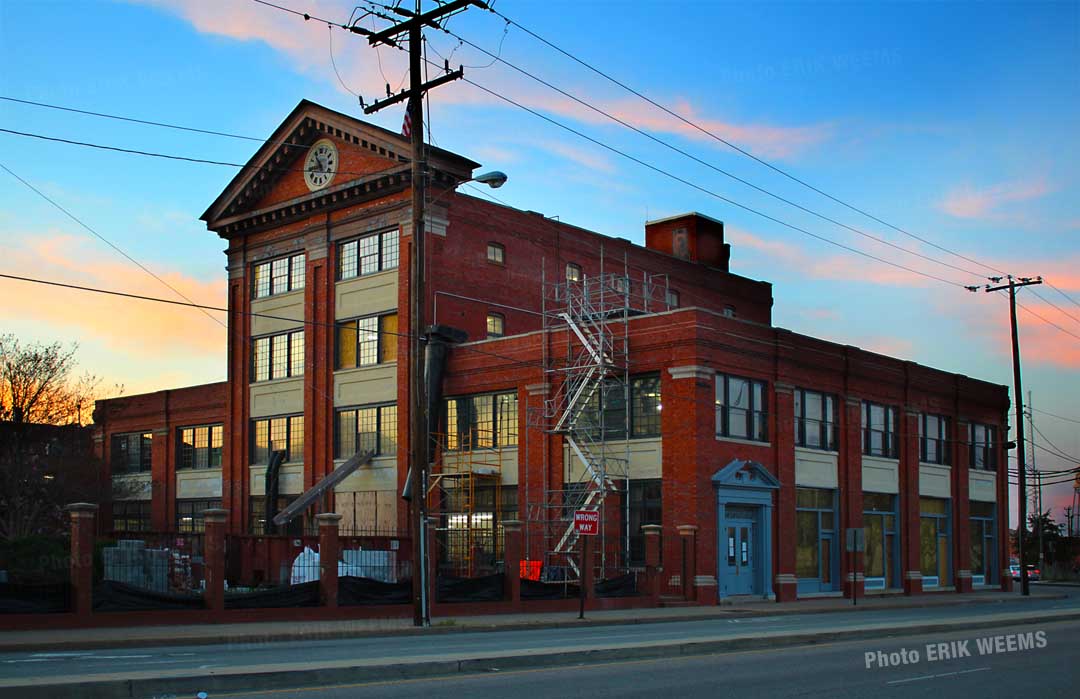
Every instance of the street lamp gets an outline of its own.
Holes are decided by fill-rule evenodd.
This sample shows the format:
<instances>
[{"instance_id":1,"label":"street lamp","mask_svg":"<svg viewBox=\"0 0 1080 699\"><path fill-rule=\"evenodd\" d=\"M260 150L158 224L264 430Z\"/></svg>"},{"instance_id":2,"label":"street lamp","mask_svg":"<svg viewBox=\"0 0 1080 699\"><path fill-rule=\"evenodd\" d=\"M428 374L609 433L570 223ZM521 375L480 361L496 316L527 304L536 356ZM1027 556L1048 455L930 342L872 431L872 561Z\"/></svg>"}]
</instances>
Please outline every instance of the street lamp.
<instances>
[{"instance_id":1,"label":"street lamp","mask_svg":"<svg viewBox=\"0 0 1080 699\"><path fill-rule=\"evenodd\" d=\"M500 171L495 170L489 172L483 173L475 177L471 180L481 184L485 184L495 189L500 188L508 179L506 174ZM466 180L462 183L470 181Z\"/></svg>"}]
</instances>

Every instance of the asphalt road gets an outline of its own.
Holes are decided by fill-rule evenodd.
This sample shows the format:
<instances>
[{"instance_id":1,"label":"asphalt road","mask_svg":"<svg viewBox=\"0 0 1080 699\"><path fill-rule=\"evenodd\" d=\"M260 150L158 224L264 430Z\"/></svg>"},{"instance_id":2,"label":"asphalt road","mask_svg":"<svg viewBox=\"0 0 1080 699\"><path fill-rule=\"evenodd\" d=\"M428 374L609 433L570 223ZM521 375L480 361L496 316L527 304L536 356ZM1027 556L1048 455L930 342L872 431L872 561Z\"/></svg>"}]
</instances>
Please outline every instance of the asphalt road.
<instances>
[{"instance_id":1,"label":"asphalt road","mask_svg":"<svg viewBox=\"0 0 1080 699\"><path fill-rule=\"evenodd\" d=\"M870 698L944 696L992 698L1041 697L1075 697L1080 683L1080 669L1076 650L1080 645L1080 621L1031 624L996 629L873 641L842 642L821 646L740 652L693 657L467 675L429 680L415 680L211 695L210 699L317 699L435 697L499 698L512 697L702 697L865 697ZM980 656L976 638L1041 631L1045 634L1045 647ZM920 662L888 668L866 667L866 652L898 653L903 649L920 651ZM926 645L965 640L972 657L928 661Z\"/></svg>"},{"instance_id":2,"label":"asphalt road","mask_svg":"<svg viewBox=\"0 0 1080 699\"><path fill-rule=\"evenodd\" d=\"M852 629L870 624L896 625L905 623L971 620L1002 613L1029 613L1080 612L1080 588L1061 588L1060 593L1070 595L1065 599L1022 600L926 608L879 610L850 613L804 614L672 622L650 624L497 631L479 631L413 636L391 636L311 641L132 648L58 652L0 653L0 679L11 681L38 678L105 676L117 677L129 673L153 673L158 677L178 672L214 672L256 666L295 666L308 663L348 662L391 663L457 654L479 657L508 652L519 654L559 651L572 647L580 648L641 645L669 641L684 643L743 635Z\"/></svg>"}]
</instances>

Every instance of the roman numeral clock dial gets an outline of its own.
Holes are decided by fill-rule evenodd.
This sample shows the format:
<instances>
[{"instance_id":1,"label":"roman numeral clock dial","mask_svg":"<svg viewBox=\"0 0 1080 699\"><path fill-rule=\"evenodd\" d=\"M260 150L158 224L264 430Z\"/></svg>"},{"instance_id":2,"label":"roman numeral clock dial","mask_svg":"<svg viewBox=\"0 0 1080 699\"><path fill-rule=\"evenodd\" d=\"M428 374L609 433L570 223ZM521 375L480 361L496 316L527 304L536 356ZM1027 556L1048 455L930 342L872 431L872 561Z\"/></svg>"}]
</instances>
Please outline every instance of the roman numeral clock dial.
<instances>
[{"instance_id":1,"label":"roman numeral clock dial","mask_svg":"<svg viewBox=\"0 0 1080 699\"><path fill-rule=\"evenodd\" d=\"M338 154L337 149L333 142L328 139L322 139L311 146L305 161L304 174L306 183L310 190L314 191L324 188L329 185L337 171L338 163Z\"/></svg>"}]
</instances>

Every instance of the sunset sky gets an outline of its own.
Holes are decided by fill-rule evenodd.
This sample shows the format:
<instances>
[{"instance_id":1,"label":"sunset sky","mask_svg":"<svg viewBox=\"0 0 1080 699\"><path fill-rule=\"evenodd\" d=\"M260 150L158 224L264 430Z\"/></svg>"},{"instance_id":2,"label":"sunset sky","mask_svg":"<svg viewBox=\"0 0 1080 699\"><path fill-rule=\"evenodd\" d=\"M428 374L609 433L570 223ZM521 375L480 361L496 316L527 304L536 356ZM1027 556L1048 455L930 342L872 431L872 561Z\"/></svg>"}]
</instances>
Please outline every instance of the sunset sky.
<instances>
[{"instance_id":1,"label":"sunset sky","mask_svg":"<svg viewBox=\"0 0 1080 699\"><path fill-rule=\"evenodd\" d=\"M905 3L533 2L500 0L495 8L538 34L777 167L895 226L966 257L952 256L825 198L685 125L583 68L493 14L475 10L451 20L447 28L507 60L703 160L828 217L954 267L909 255L807 214L646 139L441 33L429 32L429 59L464 64L467 78L717 194L820 236L959 284L983 284L989 267L1022 276L1042 275L1051 285L1021 292L1020 303L1060 328L1020 311L1025 390L1032 391L1039 445L1080 458L1080 9L1080 3ZM430 94L432 141L510 175L496 197L513 206L643 244L644 221L693 210L726 221L734 272L774 283L775 325L1011 386L1007 298L998 294L975 293L858 256L665 177L459 81ZM363 38L247 0L112 3L3 1L0 6L0 95L265 139L301 98L362 117L355 92L373 101L405 78L404 56L393 49L372 50ZM225 305L224 243L197 219L237 169L89 149L0 132L0 162L176 288L197 301ZM30 341L78 341L82 366L133 393L225 379L225 330L197 310L0 281L0 329ZM0 272L174 298L174 293L9 175L0 170ZM0 128L81 141L235 163L245 162L259 145L253 140L188 133L0 101ZM344 23L353 2L279 0L281 5ZM1072 490L1065 484L1046 490L1058 522ZM1039 468L1057 471L1077 465L1036 448ZM403 110L392 107L370 120L398 131Z\"/></svg>"}]
</instances>

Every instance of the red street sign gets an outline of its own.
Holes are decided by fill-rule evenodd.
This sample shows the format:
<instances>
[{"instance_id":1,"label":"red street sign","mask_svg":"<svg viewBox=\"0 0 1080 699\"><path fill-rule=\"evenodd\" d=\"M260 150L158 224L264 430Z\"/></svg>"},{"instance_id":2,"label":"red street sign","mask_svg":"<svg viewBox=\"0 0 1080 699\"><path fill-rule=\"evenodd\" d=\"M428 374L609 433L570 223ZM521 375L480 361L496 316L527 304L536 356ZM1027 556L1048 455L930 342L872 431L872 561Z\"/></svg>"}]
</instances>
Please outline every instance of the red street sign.
<instances>
[{"instance_id":1,"label":"red street sign","mask_svg":"<svg viewBox=\"0 0 1080 699\"><path fill-rule=\"evenodd\" d=\"M598 535L599 531L600 514L599 511L577 510L574 514L574 523L575 531L580 535Z\"/></svg>"}]
</instances>

